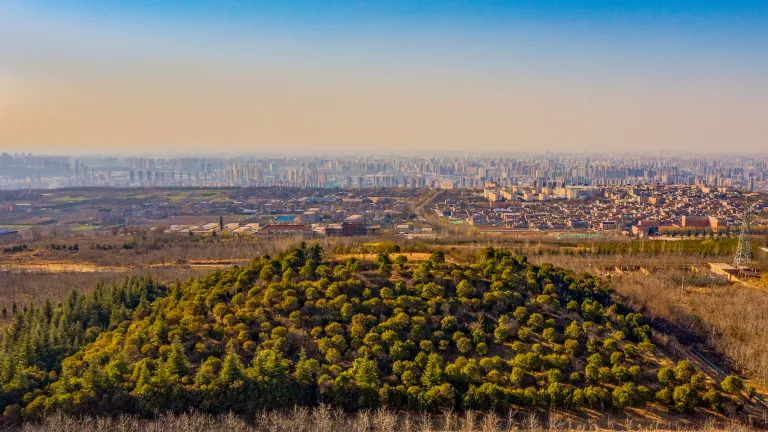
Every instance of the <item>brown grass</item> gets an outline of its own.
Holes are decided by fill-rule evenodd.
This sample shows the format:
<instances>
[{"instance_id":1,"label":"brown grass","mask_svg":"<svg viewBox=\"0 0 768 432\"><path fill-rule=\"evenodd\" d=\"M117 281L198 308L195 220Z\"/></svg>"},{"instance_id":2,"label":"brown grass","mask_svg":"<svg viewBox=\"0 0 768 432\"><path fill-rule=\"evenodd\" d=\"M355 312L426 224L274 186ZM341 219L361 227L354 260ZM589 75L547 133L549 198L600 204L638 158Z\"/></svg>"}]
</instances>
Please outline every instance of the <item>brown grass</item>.
<instances>
[{"instance_id":1,"label":"brown grass","mask_svg":"<svg viewBox=\"0 0 768 432\"><path fill-rule=\"evenodd\" d=\"M74 290L81 292L87 292L91 290L100 282L107 284L122 280L128 276L149 274L156 280L168 283L186 280L192 277L197 277L209 272L211 268L191 268L180 266L164 268L141 269L117 272L112 271L96 272L82 272L78 271L62 272L0 272L0 309L5 308L10 316L14 301L19 309L26 305L41 305L48 299L55 304L63 300Z\"/></svg>"},{"instance_id":2,"label":"brown grass","mask_svg":"<svg viewBox=\"0 0 768 432\"><path fill-rule=\"evenodd\" d=\"M617 293L635 308L642 310L660 326L665 327L688 342L703 342L726 357L731 367L764 385L768 383L768 306L768 291L739 284L708 288L686 286L659 275L646 276L630 275L612 281Z\"/></svg>"},{"instance_id":3,"label":"brown grass","mask_svg":"<svg viewBox=\"0 0 768 432\"><path fill-rule=\"evenodd\" d=\"M480 432L523 431L537 432L600 431L653 431L748 432L760 430L738 423L718 423L708 419L700 424L668 424L638 425L631 422L602 418L600 423L570 421L565 417L555 413L510 413L506 416L473 412L432 415L420 413L401 413L384 410L364 411L349 415L326 407L319 407L257 413L248 421L233 415L215 417L194 413L176 416L168 415L149 421L128 416L114 419L108 418L86 418L82 419L58 415L49 416L40 424L27 424L16 430L24 432L53 431L70 432L97 432L105 431L128 432L193 431L263 432L332 432L339 431L362 432L424 432L431 431Z\"/></svg>"}]
</instances>

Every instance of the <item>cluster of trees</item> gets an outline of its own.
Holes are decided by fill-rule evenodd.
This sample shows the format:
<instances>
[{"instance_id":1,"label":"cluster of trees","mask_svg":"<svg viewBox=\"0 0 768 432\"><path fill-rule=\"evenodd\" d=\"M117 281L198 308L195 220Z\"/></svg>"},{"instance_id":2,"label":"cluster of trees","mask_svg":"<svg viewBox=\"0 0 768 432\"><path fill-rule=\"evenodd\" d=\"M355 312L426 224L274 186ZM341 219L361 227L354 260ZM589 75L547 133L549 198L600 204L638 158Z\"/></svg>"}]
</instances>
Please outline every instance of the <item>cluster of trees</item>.
<instances>
[{"instance_id":1,"label":"cluster of trees","mask_svg":"<svg viewBox=\"0 0 768 432\"><path fill-rule=\"evenodd\" d=\"M106 251L123 249L128 250L135 248L136 243L135 239L130 242L125 242L121 245L109 244L103 244L97 243L91 246L91 250Z\"/></svg>"},{"instance_id":2,"label":"cluster of trees","mask_svg":"<svg viewBox=\"0 0 768 432\"><path fill-rule=\"evenodd\" d=\"M21 245L14 245L9 247L3 248L3 253L8 254L18 253L23 252L29 250L29 248L27 244L23 244Z\"/></svg>"},{"instance_id":3,"label":"cluster of trees","mask_svg":"<svg viewBox=\"0 0 768 432\"><path fill-rule=\"evenodd\" d=\"M34 419L54 411L76 414L183 412L191 408L208 413L237 412L323 403L349 410L383 407L414 410L477 409L487 410L526 407L621 409L654 401L683 413L697 406L712 406L723 399L715 386L688 364L678 365L669 381L650 341L651 330L640 315L612 302L608 288L588 273L578 274L546 264L537 266L506 251L486 247L472 264L447 263L444 253L436 250L427 261L417 262L390 258L387 252L380 252L373 263L357 260L325 261L321 246L301 244L275 256L263 255L244 267L214 273L173 286L164 297L149 280L125 295L104 288L85 298L76 295L55 310L30 310L19 316L3 338L4 359L17 359L18 346L26 346L26 363L2 369L3 376L40 377L2 389L6 415ZM67 334L68 324L77 328Z\"/></svg>"},{"instance_id":4,"label":"cluster of trees","mask_svg":"<svg viewBox=\"0 0 768 432\"><path fill-rule=\"evenodd\" d=\"M730 232L725 230L720 230L716 231L710 228L682 228L678 229L665 229L662 234L673 237L681 236L679 237L707 237L711 238L720 237L730 236Z\"/></svg>"},{"instance_id":5,"label":"cluster of trees","mask_svg":"<svg viewBox=\"0 0 768 432\"><path fill-rule=\"evenodd\" d=\"M331 252L339 255L356 253L371 254L386 253L384 254L414 251L412 247L401 248L399 244L393 242L381 241L381 242L357 244L337 244L332 247Z\"/></svg>"},{"instance_id":6,"label":"cluster of trees","mask_svg":"<svg viewBox=\"0 0 768 432\"><path fill-rule=\"evenodd\" d=\"M46 246L47 250L64 251L75 251L75 252L80 250L79 244L74 244L70 245L64 244L60 244L51 243L51 244Z\"/></svg>"},{"instance_id":7,"label":"cluster of trees","mask_svg":"<svg viewBox=\"0 0 768 432\"><path fill-rule=\"evenodd\" d=\"M35 397L45 391L46 387L57 379L64 359L80 350L106 330L111 329L138 314L150 312L153 301L165 291L148 277L134 277L109 287L99 285L90 294L82 295L75 291L61 304L53 308L49 300L40 308L24 308L20 310L13 303L11 321L0 337L0 407L11 413L19 411L21 405L26 405ZM3 309L4 318L8 313Z\"/></svg>"},{"instance_id":8,"label":"cluster of trees","mask_svg":"<svg viewBox=\"0 0 768 432\"><path fill-rule=\"evenodd\" d=\"M720 238L716 239L696 240L681 240L672 242L656 241L618 242L598 242L592 245L592 249L595 254L604 255L627 254L636 254L659 255L671 253L678 253L692 255L698 255L706 257L729 255L734 254L738 243L738 239L732 238Z\"/></svg>"}]
</instances>

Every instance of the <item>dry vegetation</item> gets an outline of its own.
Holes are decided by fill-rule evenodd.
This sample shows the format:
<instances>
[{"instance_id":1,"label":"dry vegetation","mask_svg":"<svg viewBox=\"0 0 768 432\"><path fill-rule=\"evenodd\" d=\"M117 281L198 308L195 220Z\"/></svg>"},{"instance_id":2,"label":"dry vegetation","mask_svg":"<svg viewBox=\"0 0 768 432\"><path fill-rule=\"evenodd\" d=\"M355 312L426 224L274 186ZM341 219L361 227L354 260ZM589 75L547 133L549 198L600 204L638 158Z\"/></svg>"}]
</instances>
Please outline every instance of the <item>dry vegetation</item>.
<instances>
[{"instance_id":1,"label":"dry vegetation","mask_svg":"<svg viewBox=\"0 0 768 432\"><path fill-rule=\"evenodd\" d=\"M633 307L644 311L645 315L653 319L656 326L664 328L688 342L699 342L708 345L726 357L733 368L758 381L764 385L768 383L768 315L765 311L768 306L768 294L765 290L738 284L706 288L685 286L675 280L680 276L658 274L651 277L632 275L613 280L614 289Z\"/></svg>"},{"instance_id":2,"label":"dry vegetation","mask_svg":"<svg viewBox=\"0 0 768 432\"><path fill-rule=\"evenodd\" d=\"M73 291L77 291L83 293L91 291L99 282L108 285L128 277L149 274L157 281L172 283L176 281L183 281L194 277L198 277L210 271L210 269L204 269L179 266L177 267L155 268L142 270L132 270L125 272L59 272L55 273L43 272L0 272L0 310L5 309L10 314L14 302L20 309L28 305L40 306L47 298L54 304L61 301Z\"/></svg>"},{"instance_id":3,"label":"dry vegetation","mask_svg":"<svg viewBox=\"0 0 768 432\"><path fill-rule=\"evenodd\" d=\"M150 421L129 417L95 419L91 418L81 419L59 415L50 416L39 424L26 424L18 430L25 432L52 431L71 432L100 432L104 431L127 432L206 431L222 430L233 432L334 432L339 431L362 432L426 432L431 431L480 432L523 431L537 432L602 431L636 431L659 432L666 431L689 432L750 432L759 430L739 423L717 423L710 420L697 424L681 424L674 422L649 425L636 424L626 419L616 420L602 418L599 424L586 421L574 421L558 414L512 413L506 416L468 412L462 414L448 413L433 416L417 413L402 413L383 410L363 411L350 415L324 407L312 408L296 408L290 411L263 412L254 416L249 422L233 415L216 417L195 413L176 416L169 415Z\"/></svg>"},{"instance_id":4,"label":"dry vegetation","mask_svg":"<svg viewBox=\"0 0 768 432\"><path fill-rule=\"evenodd\" d=\"M38 241L27 243L31 251L2 257L10 262L38 262L42 261L61 262L85 262L102 266L124 266L139 267L167 263L183 263L190 260L218 260L249 259L253 256L274 251L295 243L295 239L271 240L239 236L225 237L207 237L203 238L157 233L140 233L135 236L118 237L70 238ZM79 249L75 252L70 250L51 250L51 245L69 246L77 244Z\"/></svg>"},{"instance_id":5,"label":"dry vegetation","mask_svg":"<svg viewBox=\"0 0 768 432\"><path fill-rule=\"evenodd\" d=\"M113 237L48 239L28 244L29 251L12 254L0 254L0 268L5 264L10 270L0 271L0 309L5 308L9 314L14 303L21 309L26 305L40 305L48 298L55 304L62 300L73 291L88 292L100 282L107 285L131 276L150 274L155 280L170 283L200 276L211 271L211 267L193 265L189 263L222 261L236 263L246 263L254 256L283 249L295 243L295 239L281 239L273 240L236 238L226 239L199 239L191 240L187 237L148 233L137 238L132 249L123 249L123 244L134 242L130 237ZM70 267L74 269L79 264L88 266L88 271L61 271ZM67 249L76 244L79 250L75 252ZM51 249L52 244L59 246L64 250ZM29 265L30 271L24 270Z\"/></svg>"},{"instance_id":6,"label":"dry vegetation","mask_svg":"<svg viewBox=\"0 0 768 432\"><path fill-rule=\"evenodd\" d=\"M23 252L7 254L0 253L0 263L18 264L53 263L85 263L105 267L122 267L141 268L164 264L183 264L196 261L233 261L246 262L255 256L275 253L296 244L298 238L271 238L223 234L216 237L207 236L203 237L180 234L167 234L146 231L127 236L71 237L50 238L24 243L27 248ZM383 236L374 240L370 238L329 238L320 240L324 247L331 249L337 245L354 249L365 243L397 239ZM1 248L9 248L23 245L18 242L4 244ZM77 251L72 250L73 245L77 245Z\"/></svg>"}]
</instances>

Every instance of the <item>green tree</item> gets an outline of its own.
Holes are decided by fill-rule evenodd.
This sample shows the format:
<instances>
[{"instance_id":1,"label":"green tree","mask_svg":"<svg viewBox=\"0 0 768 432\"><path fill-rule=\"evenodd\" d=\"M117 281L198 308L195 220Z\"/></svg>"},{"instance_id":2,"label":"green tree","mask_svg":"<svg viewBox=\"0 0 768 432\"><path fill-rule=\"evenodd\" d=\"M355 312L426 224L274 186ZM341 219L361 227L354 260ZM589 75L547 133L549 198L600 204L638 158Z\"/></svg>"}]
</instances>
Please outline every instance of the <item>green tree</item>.
<instances>
[{"instance_id":1,"label":"green tree","mask_svg":"<svg viewBox=\"0 0 768 432\"><path fill-rule=\"evenodd\" d=\"M244 376L244 370L241 358L236 352L229 352L226 356L223 362L220 374L219 375L219 381L225 385L230 385L243 378Z\"/></svg>"},{"instance_id":2,"label":"green tree","mask_svg":"<svg viewBox=\"0 0 768 432\"><path fill-rule=\"evenodd\" d=\"M673 370L668 367L663 367L658 370L657 376L659 384L665 386L669 386L674 384L675 375Z\"/></svg>"},{"instance_id":3,"label":"green tree","mask_svg":"<svg viewBox=\"0 0 768 432\"><path fill-rule=\"evenodd\" d=\"M438 265L445 263L445 253L439 250L435 250L430 256L430 260L433 264Z\"/></svg>"},{"instance_id":4,"label":"green tree","mask_svg":"<svg viewBox=\"0 0 768 432\"><path fill-rule=\"evenodd\" d=\"M296 365L294 376L298 383L306 385L310 385L314 383L314 378L320 370L320 364L318 360L313 358L307 358L305 353L303 350Z\"/></svg>"},{"instance_id":5,"label":"green tree","mask_svg":"<svg viewBox=\"0 0 768 432\"><path fill-rule=\"evenodd\" d=\"M722 398L719 392L712 388L705 393L702 398L704 402L706 402L713 409L718 412L723 412Z\"/></svg>"},{"instance_id":6,"label":"green tree","mask_svg":"<svg viewBox=\"0 0 768 432\"><path fill-rule=\"evenodd\" d=\"M460 298L470 298L474 294L474 290L472 286L465 280L461 280L456 287L456 295Z\"/></svg>"},{"instance_id":7,"label":"green tree","mask_svg":"<svg viewBox=\"0 0 768 432\"><path fill-rule=\"evenodd\" d=\"M733 374L726 377L721 383L721 388L725 391L729 393L736 394L740 392L743 388L743 382L739 376Z\"/></svg>"},{"instance_id":8,"label":"green tree","mask_svg":"<svg viewBox=\"0 0 768 432\"><path fill-rule=\"evenodd\" d=\"M442 412L453 409L455 405L455 389L448 383L443 383L443 384L431 387L424 394L423 398L427 409L434 411L438 411Z\"/></svg>"},{"instance_id":9,"label":"green tree","mask_svg":"<svg viewBox=\"0 0 768 432\"><path fill-rule=\"evenodd\" d=\"M375 362L366 358L357 358L353 363L352 371L356 382L360 385L374 387L378 385L379 379L379 374L378 367Z\"/></svg>"},{"instance_id":10,"label":"green tree","mask_svg":"<svg viewBox=\"0 0 768 432\"><path fill-rule=\"evenodd\" d=\"M405 266L407 262L408 261L406 256L401 254L401 255L396 256L394 260L395 263L401 271L405 269Z\"/></svg>"},{"instance_id":11,"label":"green tree","mask_svg":"<svg viewBox=\"0 0 768 432\"><path fill-rule=\"evenodd\" d=\"M180 377L186 375L189 367L189 363L186 356L183 345L179 336L175 335L165 364L167 371L171 376Z\"/></svg>"},{"instance_id":12,"label":"green tree","mask_svg":"<svg viewBox=\"0 0 768 432\"><path fill-rule=\"evenodd\" d=\"M679 386L675 387L673 394L673 400L675 409L682 413L692 412L695 408L698 402L698 394L689 384L684 384Z\"/></svg>"},{"instance_id":13,"label":"green tree","mask_svg":"<svg viewBox=\"0 0 768 432\"><path fill-rule=\"evenodd\" d=\"M675 377L679 383L689 383L696 370L688 360L682 360L677 363L674 370Z\"/></svg>"},{"instance_id":14,"label":"green tree","mask_svg":"<svg viewBox=\"0 0 768 432\"><path fill-rule=\"evenodd\" d=\"M423 374L420 382L427 388L431 388L440 385L444 382L444 374L442 368L442 358L436 354L430 354Z\"/></svg>"}]
</instances>

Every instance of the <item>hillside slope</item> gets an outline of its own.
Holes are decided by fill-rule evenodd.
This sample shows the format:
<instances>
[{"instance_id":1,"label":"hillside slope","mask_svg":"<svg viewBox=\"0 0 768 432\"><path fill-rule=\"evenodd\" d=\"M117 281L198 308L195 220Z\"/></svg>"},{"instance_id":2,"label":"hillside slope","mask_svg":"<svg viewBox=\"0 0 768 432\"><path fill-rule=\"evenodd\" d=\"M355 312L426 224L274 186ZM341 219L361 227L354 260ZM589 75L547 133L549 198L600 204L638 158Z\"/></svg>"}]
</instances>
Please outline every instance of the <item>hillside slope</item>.
<instances>
[{"instance_id":1,"label":"hillside slope","mask_svg":"<svg viewBox=\"0 0 768 432\"><path fill-rule=\"evenodd\" d=\"M672 365L650 342L650 329L640 316L613 303L603 283L588 274L578 274L548 265L535 266L505 251L486 248L473 264L446 263L442 253L434 252L429 261L417 264L381 253L373 266L352 258L342 262L324 261L322 247L301 245L277 256L254 259L249 265L178 284L150 303L131 301L131 310L115 317L93 342L67 358L35 387L12 399L3 387L6 415L34 419L55 411L87 415L126 413L145 415L194 409L209 413L250 412L259 409L325 403L348 410L380 407L417 410L539 408L618 410L649 405L683 414L699 410L729 410L741 403L739 396L724 396L714 383L685 360ZM740 391L736 383L727 390Z\"/></svg>"}]
</instances>

